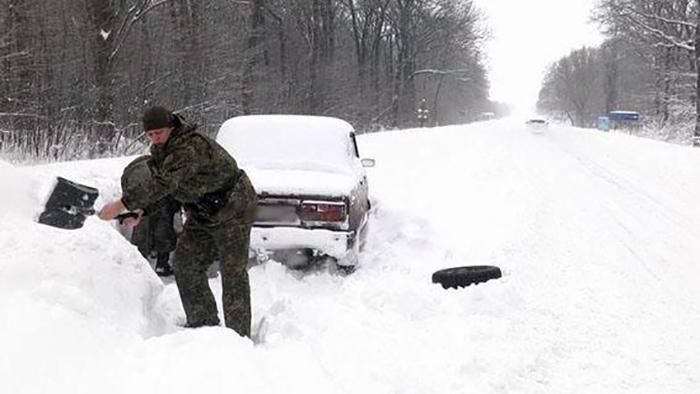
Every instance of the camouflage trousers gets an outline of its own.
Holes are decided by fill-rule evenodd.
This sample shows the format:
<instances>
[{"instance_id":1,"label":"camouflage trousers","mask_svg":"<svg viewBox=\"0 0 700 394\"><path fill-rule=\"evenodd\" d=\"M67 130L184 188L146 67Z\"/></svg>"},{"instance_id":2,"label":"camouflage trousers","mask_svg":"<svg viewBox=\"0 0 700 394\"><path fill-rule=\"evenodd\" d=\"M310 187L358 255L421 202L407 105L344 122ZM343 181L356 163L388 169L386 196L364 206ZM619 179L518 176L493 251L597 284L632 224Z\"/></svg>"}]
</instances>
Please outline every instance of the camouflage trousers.
<instances>
[{"instance_id":1,"label":"camouflage trousers","mask_svg":"<svg viewBox=\"0 0 700 394\"><path fill-rule=\"evenodd\" d=\"M243 220L231 219L217 225L209 225L188 219L176 247L175 254L175 278L187 319L188 326L195 327L206 325L218 325L219 321L215 299L208 283L207 269L217 258L220 262L222 286L222 303L225 325L243 336L250 337L251 325L251 309L249 280L247 270L251 225L251 220Z\"/></svg>"}]
</instances>

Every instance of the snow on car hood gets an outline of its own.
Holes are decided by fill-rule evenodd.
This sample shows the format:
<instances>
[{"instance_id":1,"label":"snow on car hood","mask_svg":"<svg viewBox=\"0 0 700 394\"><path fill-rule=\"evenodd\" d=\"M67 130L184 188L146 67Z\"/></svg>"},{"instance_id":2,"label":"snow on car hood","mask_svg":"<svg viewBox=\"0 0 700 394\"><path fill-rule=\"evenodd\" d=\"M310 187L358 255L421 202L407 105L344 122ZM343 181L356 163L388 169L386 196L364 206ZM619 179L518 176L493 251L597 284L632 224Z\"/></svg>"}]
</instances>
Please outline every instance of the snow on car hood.
<instances>
[{"instance_id":1,"label":"snow on car hood","mask_svg":"<svg viewBox=\"0 0 700 394\"><path fill-rule=\"evenodd\" d=\"M323 172L319 171L291 170L248 168L244 169L249 176L258 194L266 193L277 195L323 195L336 196L349 195L355 184L357 175L342 173Z\"/></svg>"}]
</instances>

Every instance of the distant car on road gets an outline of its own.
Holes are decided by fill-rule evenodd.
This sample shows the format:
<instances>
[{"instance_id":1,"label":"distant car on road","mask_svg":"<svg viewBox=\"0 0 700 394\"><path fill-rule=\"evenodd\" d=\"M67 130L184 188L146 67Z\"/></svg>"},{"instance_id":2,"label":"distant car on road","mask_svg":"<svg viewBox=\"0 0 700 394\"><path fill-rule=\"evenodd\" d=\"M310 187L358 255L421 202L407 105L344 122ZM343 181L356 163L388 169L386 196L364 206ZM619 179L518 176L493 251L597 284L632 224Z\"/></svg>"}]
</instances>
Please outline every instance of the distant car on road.
<instances>
[{"instance_id":1,"label":"distant car on road","mask_svg":"<svg viewBox=\"0 0 700 394\"><path fill-rule=\"evenodd\" d=\"M496 118L496 114L493 112L483 112L481 113L480 113L477 119L477 120L481 121L492 120Z\"/></svg>"},{"instance_id":2,"label":"distant car on road","mask_svg":"<svg viewBox=\"0 0 700 394\"><path fill-rule=\"evenodd\" d=\"M548 123L546 119L539 117L534 117L529 119L525 122L527 126L533 129L543 129L548 127Z\"/></svg>"},{"instance_id":3,"label":"distant car on road","mask_svg":"<svg viewBox=\"0 0 700 394\"><path fill-rule=\"evenodd\" d=\"M303 265L313 259L331 257L340 269L351 270L358 264L358 254L367 234L370 205L367 178L365 168L374 166L374 160L360 158L353 127L345 121L333 117L289 115L251 115L232 118L222 124L216 140L236 158L240 167L247 172L258 194L258 212L251 235L251 250L260 261L270 258L295 266Z\"/></svg>"}]
</instances>

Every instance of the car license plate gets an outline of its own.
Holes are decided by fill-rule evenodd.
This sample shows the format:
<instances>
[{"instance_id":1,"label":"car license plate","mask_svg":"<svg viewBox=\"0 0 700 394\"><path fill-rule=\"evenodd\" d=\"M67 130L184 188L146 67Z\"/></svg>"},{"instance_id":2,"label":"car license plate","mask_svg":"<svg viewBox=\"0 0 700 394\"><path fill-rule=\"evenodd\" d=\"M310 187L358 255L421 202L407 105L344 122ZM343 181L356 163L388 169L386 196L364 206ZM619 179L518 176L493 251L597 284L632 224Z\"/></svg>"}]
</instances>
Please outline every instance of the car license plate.
<instances>
[{"instance_id":1,"label":"car license plate","mask_svg":"<svg viewBox=\"0 0 700 394\"><path fill-rule=\"evenodd\" d=\"M259 205L257 209L256 218L256 222L271 223L296 223L299 221L296 208L295 206L283 205Z\"/></svg>"}]
</instances>

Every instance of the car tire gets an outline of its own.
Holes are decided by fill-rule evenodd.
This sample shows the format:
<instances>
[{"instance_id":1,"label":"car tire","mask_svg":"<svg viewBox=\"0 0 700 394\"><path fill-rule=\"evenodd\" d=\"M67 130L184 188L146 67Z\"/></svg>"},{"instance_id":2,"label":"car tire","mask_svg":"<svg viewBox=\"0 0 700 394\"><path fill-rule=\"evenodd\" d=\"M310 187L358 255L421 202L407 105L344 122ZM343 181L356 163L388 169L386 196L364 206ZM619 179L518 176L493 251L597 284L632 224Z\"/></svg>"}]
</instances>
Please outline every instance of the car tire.
<instances>
[{"instance_id":1,"label":"car tire","mask_svg":"<svg viewBox=\"0 0 700 394\"><path fill-rule=\"evenodd\" d=\"M357 267L353 265L342 265L336 264L334 268L335 268L334 272L339 275L344 276L350 275L354 273L356 271Z\"/></svg>"},{"instance_id":2,"label":"car tire","mask_svg":"<svg viewBox=\"0 0 700 394\"><path fill-rule=\"evenodd\" d=\"M360 240L356 238L356 242L346 254L346 255L339 259L335 259L335 265L337 272L345 274L349 274L354 273L359 263L360 245Z\"/></svg>"},{"instance_id":3,"label":"car tire","mask_svg":"<svg viewBox=\"0 0 700 394\"><path fill-rule=\"evenodd\" d=\"M456 267L444 269L434 272L432 276L432 282L441 284L444 289L452 288L459 288L468 286L472 284L482 283L492 279L500 278L502 275L500 268L493 266L470 266Z\"/></svg>"},{"instance_id":4,"label":"car tire","mask_svg":"<svg viewBox=\"0 0 700 394\"><path fill-rule=\"evenodd\" d=\"M313 251L310 249L303 248L305 249L292 249L275 251L272 255L272 259L278 261L287 267L293 269L303 269L308 267L313 257Z\"/></svg>"},{"instance_id":5,"label":"car tire","mask_svg":"<svg viewBox=\"0 0 700 394\"><path fill-rule=\"evenodd\" d=\"M336 260L336 265L348 267L349 266L357 266L359 262L359 247L355 247L350 251L342 258Z\"/></svg>"}]
</instances>

